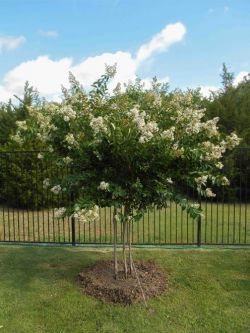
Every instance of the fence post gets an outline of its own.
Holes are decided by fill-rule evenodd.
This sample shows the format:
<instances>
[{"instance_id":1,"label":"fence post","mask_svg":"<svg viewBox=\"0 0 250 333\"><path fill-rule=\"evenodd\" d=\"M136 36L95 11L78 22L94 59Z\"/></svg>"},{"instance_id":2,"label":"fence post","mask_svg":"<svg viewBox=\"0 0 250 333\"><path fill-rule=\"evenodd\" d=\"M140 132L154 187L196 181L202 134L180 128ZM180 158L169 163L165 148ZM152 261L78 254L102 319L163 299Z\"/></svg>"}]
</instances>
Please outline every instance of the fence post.
<instances>
[{"instance_id":1,"label":"fence post","mask_svg":"<svg viewBox=\"0 0 250 333\"><path fill-rule=\"evenodd\" d=\"M75 246L76 245L75 238L75 219L73 216L71 219L71 223L72 237L72 246Z\"/></svg>"},{"instance_id":2,"label":"fence post","mask_svg":"<svg viewBox=\"0 0 250 333\"><path fill-rule=\"evenodd\" d=\"M200 247L201 245L201 215L198 216L197 227L197 246ZM199 207L200 209L201 207L201 201L200 194L198 199Z\"/></svg>"}]
</instances>

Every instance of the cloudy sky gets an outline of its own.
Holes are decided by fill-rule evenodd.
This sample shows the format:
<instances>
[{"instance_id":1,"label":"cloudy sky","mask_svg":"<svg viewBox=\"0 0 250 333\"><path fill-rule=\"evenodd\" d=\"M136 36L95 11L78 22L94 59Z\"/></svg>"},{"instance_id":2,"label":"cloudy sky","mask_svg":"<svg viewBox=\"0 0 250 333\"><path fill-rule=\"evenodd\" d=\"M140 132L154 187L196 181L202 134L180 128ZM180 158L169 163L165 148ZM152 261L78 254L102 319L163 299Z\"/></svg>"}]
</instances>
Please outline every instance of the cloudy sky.
<instances>
[{"instance_id":1,"label":"cloudy sky","mask_svg":"<svg viewBox=\"0 0 250 333\"><path fill-rule=\"evenodd\" d=\"M219 87L221 66L224 61L236 75L235 85L250 71L250 0L102 0L0 0L0 101L6 101L14 94L21 94L26 80L36 87L42 95L52 99L60 96L61 85L68 86L68 72L72 71L86 89L104 72L105 64L117 64L117 75L112 85L134 79L138 76L147 84L152 76L157 76L160 80L169 82L171 88L201 87L204 93Z\"/></svg>"}]
</instances>

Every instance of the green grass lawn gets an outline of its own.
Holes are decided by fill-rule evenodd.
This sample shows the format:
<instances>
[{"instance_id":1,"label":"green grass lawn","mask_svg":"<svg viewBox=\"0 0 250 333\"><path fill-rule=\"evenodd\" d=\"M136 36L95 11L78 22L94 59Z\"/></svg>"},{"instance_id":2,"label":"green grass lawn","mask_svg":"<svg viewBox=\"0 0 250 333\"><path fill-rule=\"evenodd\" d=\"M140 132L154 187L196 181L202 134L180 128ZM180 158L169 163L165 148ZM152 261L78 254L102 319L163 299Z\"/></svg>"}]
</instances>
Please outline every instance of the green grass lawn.
<instances>
[{"instance_id":1,"label":"green grass lawn","mask_svg":"<svg viewBox=\"0 0 250 333\"><path fill-rule=\"evenodd\" d=\"M0 240L32 240L44 242L48 241L65 242L71 242L71 225L69 219L59 220L54 219L52 210L37 211L17 210L13 209L1 208L0 217ZM145 214L143 220L133 225L133 243L139 244L148 243L154 244L175 243L196 243L197 239L197 222L188 217L187 213L183 211L176 204L172 203L167 209L151 211ZM202 243L233 243L250 244L250 204L241 204L203 203L202 205L204 216L202 220ZM105 243L112 242L113 227L111 217L113 212L109 209L101 209L100 214L100 220L97 222L83 225L76 222L76 241L90 243ZM118 223L118 241L121 241L121 228Z\"/></svg>"},{"instance_id":2,"label":"green grass lawn","mask_svg":"<svg viewBox=\"0 0 250 333\"><path fill-rule=\"evenodd\" d=\"M0 332L7 333L92 333L96 332L119 333L133 332L144 333L187 333L245 333L249 332L250 322L250 284L249 280L250 266L250 252L238 250L192 250L166 251L162 250L148 251L136 251L134 255L136 259L153 259L169 276L169 291L163 295L149 301L149 310L142 304L124 307L117 305L110 305L104 304L94 298L82 294L76 282L76 277L80 270L98 260L111 259L112 253L108 252L97 252L78 249L61 248L23 247L0 246Z\"/></svg>"}]
</instances>

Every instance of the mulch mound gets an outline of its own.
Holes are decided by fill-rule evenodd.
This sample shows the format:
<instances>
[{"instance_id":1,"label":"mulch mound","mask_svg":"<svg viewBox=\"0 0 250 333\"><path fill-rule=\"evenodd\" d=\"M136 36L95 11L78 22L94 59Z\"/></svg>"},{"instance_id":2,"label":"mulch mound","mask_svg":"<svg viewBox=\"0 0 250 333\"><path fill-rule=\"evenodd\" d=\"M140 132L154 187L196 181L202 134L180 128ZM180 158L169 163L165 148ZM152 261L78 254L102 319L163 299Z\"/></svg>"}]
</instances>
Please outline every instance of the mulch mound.
<instances>
[{"instance_id":1,"label":"mulch mound","mask_svg":"<svg viewBox=\"0 0 250 333\"><path fill-rule=\"evenodd\" d=\"M114 278L113 261L99 261L93 266L87 268L78 275L80 285L83 291L87 294L95 297L107 303L118 303L128 305L140 302L143 302L143 297L135 272L126 279L123 270L119 271L117 280ZM162 294L167 289L167 279L165 275L153 261L148 261L146 262L134 262L139 279L146 299ZM122 269L122 263L119 263L118 267Z\"/></svg>"}]
</instances>

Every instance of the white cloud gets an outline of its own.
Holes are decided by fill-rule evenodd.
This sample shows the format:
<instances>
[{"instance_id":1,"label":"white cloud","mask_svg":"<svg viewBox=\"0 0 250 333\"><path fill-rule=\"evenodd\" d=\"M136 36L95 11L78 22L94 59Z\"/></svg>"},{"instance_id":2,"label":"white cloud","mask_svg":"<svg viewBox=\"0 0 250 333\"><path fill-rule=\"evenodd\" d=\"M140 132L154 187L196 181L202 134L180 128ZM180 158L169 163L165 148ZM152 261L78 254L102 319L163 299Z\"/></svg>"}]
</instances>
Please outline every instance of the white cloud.
<instances>
[{"instance_id":1,"label":"white cloud","mask_svg":"<svg viewBox=\"0 0 250 333\"><path fill-rule=\"evenodd\" d=\"M29 81L31 85L38 89L42 96L50 96L58 94L60 92L62 83L65 87L68 83L68 73L71 68L72 63L72 59L68 58L63 58L57 61L58 60L53 61L47 56L40 56L35 60L28 61L22 63L7 73L4 79L4 86L0 87L0 100L5 100L13 96L13 94L20 94L22 93L25 81Z\"/></svg>"},{"instance_id":2,"label":"white cloud","mask_svg":"<svg viewBox=\"0 0 250 333\"><path fill-rule=\"evenodd\" d=\"M136 59L138 63L139 63L151 57L153 54L162 52L167 51L170 46L175 43L179 42L183 39L186 32L186 28L182 23L178 22L177 23L171 24L166 25L164 29L160 32L155 35L148 43L142 45L138 50Z\"/></svg>"},{"instance_id":3,"label":"white cloud","mask_svg":"<svg viewBox=\"0 0 250 333\"><path fill-rule=\"evenodd\" d=\"M110 65L114 65L116 62L117 68L116 76L112 82L112 88L119 82L126 82L129 80L134 80L136 77L136 65L134 60L129 52L119 51L115 53L104 53L100 55L88 58L84 60L79 64L72 67L71 70L74 75L80 80L84 87L88 87L96 80L105 72L105 64Z\"/></svg>"},{"instance_id":4,"label":"white cloud","mask_svg":"<svg viewBox=\"0 0 250 333\"><path fill-rule=\"evenodd\" d=\"M241 82L242 82L244 78L250 74L249 72L245 71L241 71L241 73L240 71L236 77L235 78L233 83L235 87L236 86Z\"/></svg>"},{"instance_id":5,"label":"white cloud","mask_svg":"<svg viewBox=\"0 0 250 333\"><path fill-rule=\"evenodd\" d=\"M203 97L209 98L212 94L212 92L215 92L219 90L221 88L214 86L201 86L200 89L200 93L201 93Z\"/></svg>"},{"instance_id":6,"label":"white cloud","mask_svg":"<svg viewBox=\"0 0 250 333\"><path fill-rule=\"evenodd\" d=\"M0 88L0 101L6 101L15 94L19 95L22 93L25 81L27 81L38 90L41 95L49 99L58 99L61 91L61 85L68 86L68 74L70 70L81 83L83 87L88 89L105 71L105 64L110 65L117 64L117 72L115 77L109 85L109 89L113 89L118 82L123 83L127 83L136 79L136 73L139 65L143 60L147 59L157 52L162 52L167 50L169 46L181 40L185 34L186 30L182 23L168 24L160 33L153 37L149 43L141 46L135 58L130 52L118 51L114 53L105 53L84 59L75 65L72 58L64 58L57 60L50 59L48 55L39 56L38 58L21 63L6 74L3 80L3 84ZM144 80L147 87L149 79ZM164 81L169 80L168 78L163 78Z\"/></svg>"},{"instance_id":7,"label":"white cloud","mask_svg":"<svg viewBox=\"0 0 250 333\"><path fill-rule=\"evenodd\" d=\"M0 35L0 54L2 51L6 51L15 49L21 45L21 44L25 42L25 38L22 36L17 37L2 35Z\"/></svg>"},{"instance_id":8,"label":"white cloud","mask_svg":"<svg viewBox=\"0 0 250 333\"><path fill-rule=\"evenodd\" d=\"M58 32L56 31L49 31L39 30L39 34L42 36L49 37L55 38L53 37L58 37Z\"/></svg>"}]
</instances>

